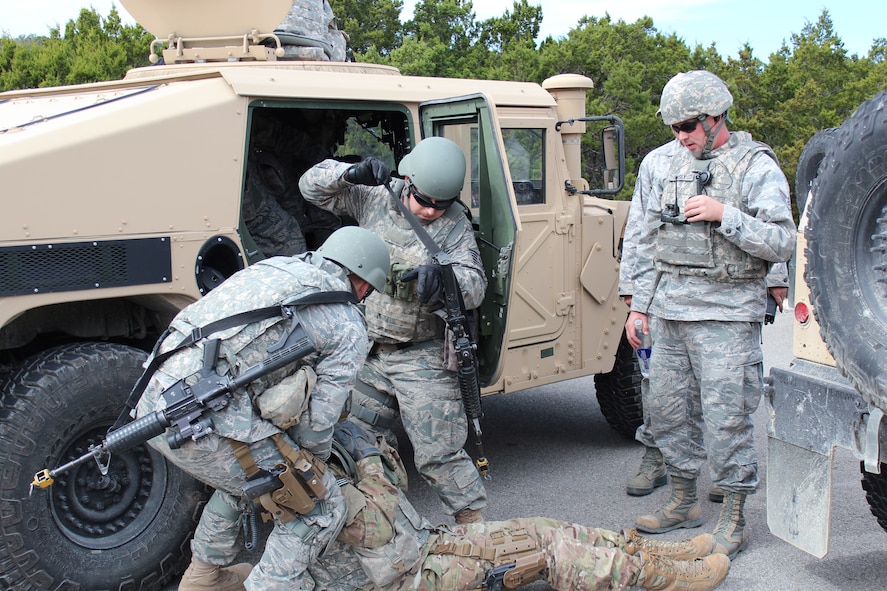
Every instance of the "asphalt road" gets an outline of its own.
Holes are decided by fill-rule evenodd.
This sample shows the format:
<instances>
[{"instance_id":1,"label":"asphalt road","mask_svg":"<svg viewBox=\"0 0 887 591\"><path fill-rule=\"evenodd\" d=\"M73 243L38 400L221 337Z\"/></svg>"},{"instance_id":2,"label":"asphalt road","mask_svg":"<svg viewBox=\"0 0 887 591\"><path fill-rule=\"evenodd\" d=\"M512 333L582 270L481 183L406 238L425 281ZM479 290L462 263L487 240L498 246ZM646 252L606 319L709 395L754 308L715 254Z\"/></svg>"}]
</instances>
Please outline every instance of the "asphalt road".
<instances>
[{"instance_id":1,"label":"asphalt road","mask_svg":"<svg viewBox=\"0 0 887 591\"><path fill-rule=\"evenodd\" d=\"M489 507L483 512L488 520L540 515L616 530L632 526L637 515L654 511L667 499L668 487L664 487L647 497L627 497L623 484L638 466L642 453L640 445L613 432L601 415L594 394L593 380L589 378L484 399L484 446L491 465L491 479L487 484ZM870 512L861 486L858 461L848 452L840 449L835 459L830 551L824 559L817 559L771 535L766 524L766 411L763 402L754 416L762 484L759 492L747 499L747 518L753 534L748 548L737 557L720 591L784 590L789 591L837 591L886 589L883 564L887 555L887 536ZM791 314L785 313L764 329L765 375L771 366L787 366L791 359ZM437 498L413 471L411 475L409 498L432 523L450 523ZM676 531L660 536L664 539L675 539L713 530L720 506L703 500L706 522L700 529ZM709 485L707 472L700 477L700 491L706 491ZM526 588L536 591L548 591L550 587L540 582ZM407 448L401 446L408 463L412 461Z\"/></svg>"}]
</instances>

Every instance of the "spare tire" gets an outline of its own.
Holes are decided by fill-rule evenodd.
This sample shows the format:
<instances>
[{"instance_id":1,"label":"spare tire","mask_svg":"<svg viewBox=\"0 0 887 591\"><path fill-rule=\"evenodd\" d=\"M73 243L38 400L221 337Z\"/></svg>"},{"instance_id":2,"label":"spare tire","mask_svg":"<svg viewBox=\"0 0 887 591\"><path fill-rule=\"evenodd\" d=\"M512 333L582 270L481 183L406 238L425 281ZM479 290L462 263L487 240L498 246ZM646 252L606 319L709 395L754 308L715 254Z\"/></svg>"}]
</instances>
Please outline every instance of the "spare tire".
<instances>
[{"instance_id":1,"label":"spare tire","mask_svg":"<svg viewBox=\"0 0 887 591\"><path fill-rule=\"evenodd\" d=\"M824 340L842 372L870 404L887 411L887 365L883 356L887 347L887 156L887 90L862 105L838 130L814 184L812 201L808 206L808 224L805 232L807 264L805 279L811 290L811 302Z\"/></svg>"},{"instance_id":2,"label":"spare tire","mask_svg":"<svg viewBox=\"0 0 887 591\"><path fill-rule=\"evenodd\" d=\"M818 175L819 168L829 148L832 144L838 128L828 128L815 133L806 144L800 155L797 167L795 181L795 195L798 212L798 216L802 215L810 189Z\"/></svg>"}]
</instances>

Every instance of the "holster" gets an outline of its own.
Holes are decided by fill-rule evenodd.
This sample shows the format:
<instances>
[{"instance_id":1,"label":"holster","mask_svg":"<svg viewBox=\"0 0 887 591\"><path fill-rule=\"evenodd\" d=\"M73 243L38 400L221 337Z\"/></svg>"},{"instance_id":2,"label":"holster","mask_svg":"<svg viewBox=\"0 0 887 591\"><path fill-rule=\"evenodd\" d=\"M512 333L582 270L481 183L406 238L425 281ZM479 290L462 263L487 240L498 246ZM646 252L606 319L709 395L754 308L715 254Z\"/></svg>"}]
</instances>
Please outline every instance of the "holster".
<instances>
[{"instance_id":1,"label":"holster","mask_svg":"<svg viewBox=\"0 0 887 591\"><path fill-rule=\"evenodd\" d=\"M466 541L437 543L430 551L435 554L454 554L458 556L469 557L492 562L493 567L488 574L497 579L501 576L502 585L507 589L513 589L540 579L546 566L544 553L525 529L492 531L489 535L492 545L476 545ZM482 587L480 591L486 591L488 587Z\"/></svg>"},{"instance_id":2,"label":"holster","mask_svg":"<svg viewBox=\"0 0 887 591\"><path fill-rule=\"evenodd\" d=\"M325 497L328 491L322 480L326 467L324 463L306 450L293 448L279 433L271 437L284 459L272 472L260 469L256 464L247 444L239 441L229 440L236 456L247 476L247 483L243 489L245 496L254 502L260 503L265 510L261 515L264 522L274 519L287 523L302 515L310 513L315 507L317 502Z\"/></svg>"}]
</instances>

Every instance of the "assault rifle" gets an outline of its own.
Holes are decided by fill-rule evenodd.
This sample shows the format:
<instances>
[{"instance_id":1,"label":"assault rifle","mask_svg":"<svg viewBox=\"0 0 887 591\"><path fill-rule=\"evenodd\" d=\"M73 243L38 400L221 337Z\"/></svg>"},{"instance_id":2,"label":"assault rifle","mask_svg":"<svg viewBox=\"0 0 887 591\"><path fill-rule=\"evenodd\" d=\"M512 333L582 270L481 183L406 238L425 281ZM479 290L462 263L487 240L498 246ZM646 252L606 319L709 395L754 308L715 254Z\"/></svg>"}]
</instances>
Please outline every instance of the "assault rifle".
<instances>
[{"instance_id":1,"label":"assault rifle","mask_svg":"<svg viewBox=\"0 0 887 591\"><path fill-rule=\"evenodd\" d=\"M457 376L466 416L470 421L476 437L475 445L478 451L476 466L482 476L488 477L489 463L483 451L480 420L483 416L479 383L477 374L478 368L477 347L470 322L466 312L463 297L451 264L441 261L443 253L431 257L433 261L440 266L444 293L445 321L448 327L458 367Z\"/></svg>"},{"instance_id":2,"label":"assault rifle","mask_svg":"<svg viewBox=\"0 0 887 591\"><path fill-rule=\"evenodd\" d=\"M214 431L211 412L222 410L229 404L234 391L267 374L282 368L315 351L314 345L305 330L298 322L294 322L286 335L275 345L269 348L270 356L245 370L238 376L231 378L219 374L215 368L220 345L220 339L205 340L203 367L197 374L200 378L190 386L183 378L161 393L167 404L166 408L147 415L110 432L100 444L94 445L84 454L76 459L51 470L45 469L35 474L31 487L46 488L53 484L55 477L95 458L102 476L108 473L111 452L124 451L164 433L168 428L172 428L166 437L170 448L177 449L189 439L197 441Z\"/></svg>"},{"instance_id":3,"label":"assault rifle","mask_svg":"<svg viewBox=\"0 0 887 591\"><path fill-rule=\"evenodd\" d=\"M384 186L431 256L432 262L440 267L445 298L444 303L445 319L451 338L458 365L458 381L465 411L474 431L478 457L475 461L476 468L484 478L489 479L489 463L483 451L480 421L482 417L481 398L478 377L477 347L466 311L462 294L448 255L438 246L412 213L395 193L388 181Z\"/></svg>"}]
</instances>

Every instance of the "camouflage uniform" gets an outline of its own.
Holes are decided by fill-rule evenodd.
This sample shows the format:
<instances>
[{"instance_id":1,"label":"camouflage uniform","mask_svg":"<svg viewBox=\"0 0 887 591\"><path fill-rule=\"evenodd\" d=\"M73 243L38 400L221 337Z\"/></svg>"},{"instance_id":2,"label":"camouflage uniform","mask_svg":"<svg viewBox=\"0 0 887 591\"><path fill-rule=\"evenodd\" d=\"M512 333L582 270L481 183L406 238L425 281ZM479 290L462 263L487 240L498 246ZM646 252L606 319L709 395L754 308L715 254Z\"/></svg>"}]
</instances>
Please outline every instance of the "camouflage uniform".
<instances>
[{"instance_id":1,"label":"camouflage uniform","mask_svg":"<svg viewBox=\"0 0 887 591\"><path fill-rule=\"evenodd\" d=\"M634 268L637 257L637 245L643 232L646 207L655 186L661 183L667 177L673 156L682 148L680 142L675 139L652 150L641 162L632 198L629 214L624 232L620 268L619 293L620 297L632 296L634 292L633 283ZM637 428L635 439L647 447L656 447L650 425L650 415L648 410L649 382L648 378L643 378L641 384L643 407L643 423ZM766 287L788 287L787 263L779 262L773 264L766 278ZM751 135L746 132L734 132L738 138L751 141Z\"/></svg>"},{"instance_id":2,"label":"camouflage uniform","mask_svg":"<svg viewBox=\"0 0 887 591\"><path fill-rule=\"evenodd\" d=\"M319 589L334 591L376 590L381 591L431 591L480 589L485 575L493 566L513 562L516 555L494 558L495 549L512 540L527 544L519 556L535 555L540 558L542 577L554 588L563 591L621 589L636 581L642 565L640 558L623 552L625 538L616 532L592 528L541 517L459 525L451 529L434 528L416 512L404 495L386 478L380 458L372 457L357 462L358 482L343 486L348 501L349 515L345 526L331 549L308 568ZM460 556L453 552L458 544Z\"/></svg>"},{"instance_id":3,"label":"camouflage uniform","mask_svg":"<svg viewBox=\"0 0 887 591\"><path fill-rule=\"evenodd\" d=\"M723 218L719 225L703 222L691 224L667 224L659 221L664 205L677 198L682 208L688 194L696 195L695 183L682 193L678 190L682 177L699 168L690 150L678 150L667 174L656 183L646 207L646 228L637 245L632 310L650 314L654 347L650 370L649 414L654 417L653 434L672 475L694 480L706 456L702 429L703 417L708 434L708 453L714 483L728 491L753 493L758 483L751 416L759 403L762 379L761 324L766 310L766 273L772 263L787 261L794 248L796 230L790 210L788 182L767 148L753 141L747 133L731 133L727 143L711 151L711 159L702 161L713 175L707 193L725 204ZM712 260L687 262L706 253Z\"/></svg>"},{"instance_id":4,"label":"camouflage uniform","mask_svg":"<svg viewBox=\"0 0 887 591\"><path fill-rule=\"evenodd\" d=\"M274 31L282 36L286 59L295 59L343 62L346 58L346 38L344 33L337 28L336 19L327 0L294 0L293 5L284 20ZM298 41L295 45L287 45L286 34L294 35Z\"/></svg>"},{"instance_id":5,"label":"camouflage uniform","mask_svg":"<svg viewBox=\"0 0 887 591\"><path fill-rule=\"evenodd\" d=\"M171 449L163 435L148 442L181 469L217 489L203 513L191 546L195 558L206 563L220 565L230 564L238 553L237 539L243 502L241 488L245 482L245 473L235 457L229 439L247 443L258 467L268 469L283 460L270 437L282 430L260 416L251 400L264 392L291 387L294 374L303 364L313 368L317 376L306 410L285 436L290 445L297 443L324 460L329 455L333 426L341 415L357 373L367 353L368 342L363 317L356 306L342 303L298 307L298 316L317 351L291 365L271 373L236 391L228 407L213 413L214 432L196 441L189 441L177 449ZM261 308L320 291L353 291L346 270L309 252L298 257L265 259L232 276L205 297L182 310L172 322L170 334L159 351L171 350L198 326L245 311ZM345 517L344 499L329 470L322 479L329 492L310 514L286 523L276 522L265 546L265 552L244 585L249 590L290 590L298 581L305 568L337 534ZM293 320L277 317L221 331L213 335L222 339L216 370L222 375L234 375L268 357L267 349L283 337ZM174 354L158 368L137 405L139 417L165 408L162 391L202 367L203 341Z\"/></svg>"},{"instance_id":6,"label":"camouflage uniform","mask_svg":"<svg viewBox=\"0 0 887 591\"><path fill-rule=\"evenodd\" d=\"M468 429L456 374L444 367L444 322L430 307L419 304L412 284L397 284L391 278L391 294L375 292L365 301L369 337L375 342L359 377L359 382L352 396L352 417L368 428L389 435L398 413L415 452L415 463L418 471L442 500L448 512L453 514L465 508L480 509L486 505L486 493L480 476L464 448ZM350 165L326 159L305 173L300 180L300 190L307 201L338 214L351 216L364 228L371 230L388 244L393 269L403 270L430 263L430 255L398 208L385 187L354 185L342 178ZM486 288L486 279L471 225L457 205L425 227L432 238L453 260L453 268L468 310L480 306Z\"/></svg>"}]
</instances>

